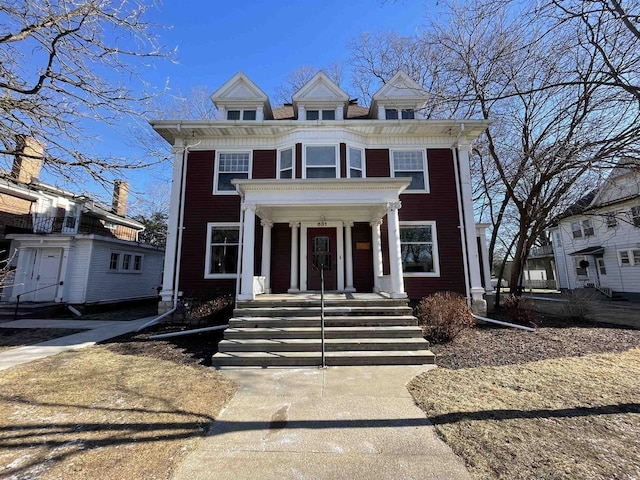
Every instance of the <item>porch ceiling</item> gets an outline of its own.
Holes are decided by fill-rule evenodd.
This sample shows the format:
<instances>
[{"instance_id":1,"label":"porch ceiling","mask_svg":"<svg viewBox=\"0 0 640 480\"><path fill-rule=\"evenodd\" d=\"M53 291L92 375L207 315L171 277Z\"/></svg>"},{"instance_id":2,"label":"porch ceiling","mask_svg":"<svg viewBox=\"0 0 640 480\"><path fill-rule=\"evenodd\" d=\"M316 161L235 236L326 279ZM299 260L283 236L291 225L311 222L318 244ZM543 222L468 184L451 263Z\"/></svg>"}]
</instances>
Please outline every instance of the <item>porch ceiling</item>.
<instances>
[{"instance_id":1,"label":"porch ceiling","mask_svg":"<svg viewBox=\"0 0 640 480\"><path fill-rule=\"evenodd\" d=\"M406 189L411 182L411 178L371 178L367 179L348 179L236 180L232 180L245 204L256 204L259 217L276 222L301 221L368 221L382 217L386 212L387 203L398 201L400 193Z\"/></svg>"}]
</instances>

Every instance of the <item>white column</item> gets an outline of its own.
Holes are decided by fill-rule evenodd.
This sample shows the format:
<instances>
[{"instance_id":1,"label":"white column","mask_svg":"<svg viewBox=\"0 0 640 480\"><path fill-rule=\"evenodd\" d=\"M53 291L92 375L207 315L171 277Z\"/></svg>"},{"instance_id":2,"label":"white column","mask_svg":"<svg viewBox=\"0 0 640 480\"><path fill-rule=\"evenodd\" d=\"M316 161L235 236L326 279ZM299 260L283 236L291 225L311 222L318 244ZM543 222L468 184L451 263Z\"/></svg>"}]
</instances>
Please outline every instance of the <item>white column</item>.
<instances>
[{"instance_id":1,"label":"white column","mask_svg":"<svg viewBox=\"0 0 640 480\"><path fill-rule=\"evenodd\" d=\"M378 118L379 120L383 120L386 119L386 115L385 106L383 105L379 105L378 108Z\"/></svg>"},{"instance_id":2,"label":"white column","mask_svg":"<svg viewBox=\"0 0 640 480\"><path fill-rule=\"evenodd\" d=\"M173 169L167 235L165 250L163 281L162 289L160 293L161 299L161 303L159 306L159 313L163 313L173 307L173 295L174 297L173 284L177 259L176 251L178 242L179 230L180 198L181 194L180 187L182 181L183 157L183 140L177 139L175 145L172 149L173 157ZM178 251L178 256L182 253Z\"/></svg>"},{"instance_id":3,"label":"white column","mask_svg":"<svg viewBox=\"0 0 640 480\"><path fill-rule=\"evenodd\" d=\"M370 222L370 226L372 227L372 244L373 266L374 288L374 292L380 292L380 280L383 275L382 249L381 238L381 229L382 219L378 219Z\"/></svg>"},{"instance_id":4,"label":"white column","mask_svg":"<svg viewBox=\"0 0 640 480\"><path fill-rule=\"evenodd\" d=\"M391 294L392 298L406 298L407 296L404 287L401 252L400 235L398 211L401 207L401 202L390 202L387 209L388 229L389 256L392 291Z\"/></svg>"},{"instance_id":5,"label":"white column","mask_svg":"<svg viewBox=\"0 0 640 480\"><path fill-rule=\"evenodd\" d=\"M259 121L263 121L264 119L264 110L263 106L258 106L256 112L256 120Z\"/></svg>"},{"instance_id":6,"label":"white column","mask_svg":"<svg viewBox=\"0 0 640 480\"><path fill-rule=\"evenodd\" d=\"M237 299L241 300L254 300L253 288L254 270L255 231L255 220L256 204L243 204L242 207L245 212L244 222L243 237L241 283L241 289Z\"/></svg>"},{"instance_id":7,"label":"white column","mask_svg":"<svg viewBox=\"0 0 640 480\"><path fill-rule=\"evenodd\" d=\"M268 220L263 219L261 222L263 236L262 237L262 252L261 275L265 277L265 293L271 293L270 286L270 273L271 251L271 231L272 233L273 222Z\"/></svg>"},{"instance_id":8,"label":"white column","mask_svg":"<svg viewBox=\"0 0 640 480\"><path fill-rule=\"evenodd\" d=\"M298 263L299 253L298 230L300 226L300 222L290 222L289 225L291 229L291 262L290 285L288 292L291 293L299 292L298 279L299 267Z\"/></svg>"},{"instance_id":9,"label":"white column","mask_svg":"<svg viewBox=\"0 0 640 480\"><path fill-rule=\"evenodd\" d=\"M352 237L352 228L354 223L349 221L343 222L345 230L345 256L346 278L346 284L345 291L350 292L355 292L355 289L353 285L353 260Z\"/></svg>"},{"instance_id":10,"label":"white column","mask_svg":"<svg viewBox=\"0 0 640 480\"><path fill-rule=\"evenodd\" d=\"M476 313L481 315L486 314L486 302L483 295L484 291L482 284L480 270L480 262L477 245L475 224L473 208L472 190L469 159L470 145L463 137L458 144L458 152L463 215L465 226L465 233L467 253L469 268L471 301L472 310Z\"/></svg>"},{"instance_id":11,"label":"white column","mask_svg":"<svg viewBox=\"0 0 640 480\"><path fill-rule=\"evenodd\" d=\"M336 109L336 114L335 116L336 120L343 120L344 118L344 107L341 105L339 105Z\"/></svg>"},{"instance_id":12,"label":"white column","mask_svg":"<svg viewBox=\"0 0 640 480\"><path fill-rule=\"evenodd\" d=\"M481 260L483 265L484 275L485 293L493 293L493 288L491 282L491 267L489 263L488 250L486 239L486 228L489 226L486 224L477 224L476 227L477 235L480 239L480 246Z\"/></svg>"},{"instance_id":13,"label":"white column","mask_svg":"<svg viewBox=\"0 0 640 480\"><path fill-rule=\"evenodd\" d=\"M298 108L298 120L306 120L306 114L305 107L301 105L299 105Z\"/></svg>"}]
</instances>

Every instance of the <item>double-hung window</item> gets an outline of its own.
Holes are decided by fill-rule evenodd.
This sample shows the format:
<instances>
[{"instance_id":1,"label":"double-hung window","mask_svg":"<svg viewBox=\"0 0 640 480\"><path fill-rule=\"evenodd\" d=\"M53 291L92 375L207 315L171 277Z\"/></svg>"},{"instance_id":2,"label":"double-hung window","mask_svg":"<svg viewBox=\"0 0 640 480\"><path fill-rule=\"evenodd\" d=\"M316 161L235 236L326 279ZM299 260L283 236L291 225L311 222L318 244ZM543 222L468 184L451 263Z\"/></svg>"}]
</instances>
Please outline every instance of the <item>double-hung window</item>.
<instances>
[{"instance_id":1,"label":"double-hung window","mask_svg":"<svg viewBox=\"0 0 640 480\"><path fill-rule=\"evenodd\" d=\"M428 192L428 177L426 165L425 152L422 150L401 150L392 152L391 164L393 177L410 177L412 180L406 191L421 192Z\"/></svg>"},{"instance_id":2,"label":"double-hung window","mask_svg":"<svg viewBox=\"0 0 640 480\"><path fill-rule=\"evenodd\" d=\"M594 235L594 230L593 225L591 219L586 219L579 222L572 222L571 226L573 238L579 238L586 237Z\"/></svg>"},{"instance_id":3,"label":"double-hung window","mask_svg":"<svg viewBox=\"0 0 640 480\"><path fill-rule=\"evenodd\" d=\"M640 227L640 206L633 206L635 207L631 207L631 218L632 222L635 227Z\"/></svg>"},{"instance_id":4,"label":"double-hung window","mask_svg":"<svg viewBox=\"0 0 640 480\"><path fill-rule=\"evenodd\" d=\"M404 120L415 119L415 110L411 108L405 109L385 109L385 119L392 120L402 119Z\"/></svg>"},{"instance_id":5,"label":"double-hung window","mask_svg":"<svg viewBox=\"0 0 640 480\"><path fill-rule=\"evenodd\" d=\"M249 178L250 159L250 152L220 152L218 153L215 177L215 192L218 193L222 192L227 193L235 192L235 187L230 181L234 179L245 179Z\"/></svg>"},{"instance_id":6,"label":"double-hung window","mask_svg":"<svg viewBox=\"0 0 640 480\"><path fill-rule=\"evenodd\" d=\"M278 165L278 178L283 179L290 179L294 178L294 148L287 148L285 149L279 150Z\"/></svg>"},{"instance_id":7,"label":"double-hung window","mask_svg":"<svg viewBox=\"0 0 640 480\"><path fill-rule=\"evenodd\" d=\"M348 165L349 163L348 174L349 178L361 178L365 177L364 161L364 157L363 150L359 148L349 147L348 150Z\"/></svg>"},{"instance_id":8,"label":"double-hung window","mask_svg":"<svg viewBox=\"0 0 640 480\"><path fill-rule=\"evenodd\" d=\"M581 276L588 276L588 269L587 264L582 262L588 262L586 258L583 256L576 256L578 257L574 257L574 264L576 272L576 275Z\"/></svg>"},{"instance_id":9,"label":"double-hung window","mask_svg":"<svg viewBox=\"0 0 640 480\"><path fill-rule=\"evenodd\" d=\"M609 229L616 228L618 224L615 212L610 212L605 214L604 215L607 229Z\"/></svg>"},{"instance_id":10,"label":"double-hung window","mask_svg":"<svg viewBox=\"0 0 640 480\"><path fill-rule=\"evenodd\" d=\"M439 271L437 247L435 226L435 222L403 222L400 226L401 255L403 271L404 275L431 276L435 276L439 275Z\"/></svg>"},{"instance_id":11,"label":"double-hung window","mask_svg":"<svg viewBox=\"0 0 640 480\"><path fill-rule=\"evenodd\" d=\"M229 224L219 223L209 223L207 226L207 250L205 258L205 278L228 278L235 277L237 272L237 268L239 245L239 225L234 223Z\"/></svg>"},{"instance_id":12,"label":"double-hung window","mask_svg":"<svg viewBox=\"0 0 640 480\"><path fill-rule=\"evenodd\" d=\"M305 178L339 178L337 146L310 146L305 146Z\"/></svg>"}]
</instances>

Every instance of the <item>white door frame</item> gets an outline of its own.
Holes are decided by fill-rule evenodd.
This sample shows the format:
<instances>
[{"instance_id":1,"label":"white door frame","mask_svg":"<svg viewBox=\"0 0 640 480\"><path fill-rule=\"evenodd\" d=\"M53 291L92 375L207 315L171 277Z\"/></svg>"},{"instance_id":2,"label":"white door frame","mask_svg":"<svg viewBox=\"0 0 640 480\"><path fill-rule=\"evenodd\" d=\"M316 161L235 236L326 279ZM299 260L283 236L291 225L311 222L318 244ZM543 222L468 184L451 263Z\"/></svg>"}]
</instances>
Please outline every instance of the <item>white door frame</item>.
<instances>
[{"instance_id":1,"label":"white door frame","mask_svg":"<svg viewBox=\"0 0 640 480\"><path fill-rule=\"evenodd\" d=\"M344 282L344 246L343 221L321 221L317 222L301 222L300 247L300 291L308 291L308 262L307 241L309 228L336 228L337 257L336 259L337 267L337 291L344 291L345 287Z\"/></svg>"}]
</instances>

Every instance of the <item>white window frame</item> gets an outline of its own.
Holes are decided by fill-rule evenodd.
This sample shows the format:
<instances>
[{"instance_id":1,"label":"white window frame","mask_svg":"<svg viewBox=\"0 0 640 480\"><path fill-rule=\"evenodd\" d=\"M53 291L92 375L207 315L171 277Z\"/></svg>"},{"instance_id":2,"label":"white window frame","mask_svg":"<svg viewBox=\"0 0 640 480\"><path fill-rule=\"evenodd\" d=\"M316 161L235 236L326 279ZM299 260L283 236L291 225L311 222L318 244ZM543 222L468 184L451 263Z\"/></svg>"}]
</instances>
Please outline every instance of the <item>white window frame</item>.
<instances>
[{"instance_id":1,"label":"white window frame","mask_svg":"<svg viewBox=\"0 0 640 480\"><path fill-rule=\"evenodd\" d=\"M634 227L639 228L640 228L640 205L635 205L637 206L632 206L630 209L630 217L631 223ZM635 209L635 214L634 212Z\"/></svg>"},{"instance_id":2,"label":"white window frame","mask_svg":"<svg viewBox=\"0 0 640 480\"><path fill-rule=\"evenodd\" d=\"M590 264L589 266L584 268L580 267L579 263L582 261L586 260L588 263L588 258L585 256L575 256L574 259L574 270L577 278L578 277L585 277L589 278L589 272ZM584 270L584 274L579 273L578 270Z\"/></svg>"},{"instance_id":3,"label":"white window frame","mask_svg":"<svg viewBox=\"0 0 640 480\"><path fill-rule=\"evenodd\" d=\"M145 254L131 251L119 250L111 250L109 257L107 271L109 273L138 274L143 272L144 259L144 255ZM115 269L111 268L112 262L112 257L117 254L116 267ZM140 257L140 268L135 270L135 261L136 257ZM125 268L125 257L128 256L129 258L128 268Z\"/></svg>"},{"instance_id":4,"label":"white window frame","mask_svg":"<svg viewBox=\"0 0 640 480\"><path fill-rule=\"evenodd\" d=\"M595 235L595 230L593 225L593 221L590 218L582 220L581 225L584 238L585 237L587 237Z\"/></svg>"},{"instance_id":5,"label":"white window frame","mask_svg":"<svg viewBox=\"0 0 640 480\"><path fill-rule=\"evenodd\" d=\"M218 227L237 227L240 236L240 222L210 222L206 224L207 231L205 248L206 248L205 254L204 277L206 279L233 279L237 278L238 273L209 273L209 267L211 260L211 245L213 228ZM240 255L240 249L241 239L239 235L238 242L238 255Z\"/></svg>"},{"instance_id":6,"label":"white window frame","mask_svg":"<svg viewBox=\"0 0 640 480\"><path fill-rule=\"evenodd\" d=\"M215 157L213 194L220 195L238 195L236 190L218 190L219 169L220 155L223 154L248 154L249 156L247 178L250 179L252 178L253 150L216 150ZM232 172L235 173L244 173L242 172Z\"/></svg>"},{"instance_id":7,"label":"white window frame","mask_svg":"<svg viewBox=\"0 0 640 480\"><path fill-rule=\"evenodd\" d=\"M335 169L336 173L334 178L340 178L340 161L339 146L335 144L304 144L302 150L303 161L302 162L302 178L307 179L307 147L330 147L334 148ZM322 168L324 167L318 166L311 166L311 168ZM329 168L329 166L325 166L324 168Z\"/></svg>"},{"instance_id":8,"label":"white window frame","mask_svg":"<svg viewBox=\"0 0 640 480\"><path fill-rule=\"evenodd\" d=\"M415 226L430 226L432 235L432 250L433 264L434 272L403 272L403 277L440 277L439 252L437 237L436 221L401 221L399 223L400 227ZM399 248L401 252L402 241Z\"/></svg>"},{"instance_id":9,"label":"white window frame","mask_svg":"<svg viewBox=\"0 0 640 480\"><path fill-rule=\"evenodd\" d=\"M607 229L613 229L617 228L618 224L617 215L616 217L616 212L609 212L604 214L604 222Z\"/></svg>"},{"instance_id":10,"label":"white window frame","mask_svg":"<svg viewBox=\"0 0 640 480\"><path fill-rule=\"evenodd\" d=\"M617 252L618 262L619 266L624 268L633 266L634 265L633 260L633 256L630 251L631 250L620 250L618 251ZM623 261L623 257L625 257L627 261L625 264Z\"/></svg>"},{"instance_id":11,"label":"white window frame","mask_svg":"<svg viewBox=\"0 0 640 480\"><path fill-rule=\"evenodd\" d=\"M236 121L234 122L243 121L256 121L258 112L257 113L257 108L244 108L240 109L236 108L227 109L225 114L226 116L225 120L228 121ZM256 118L252 120L248 120L244 118L245 114L245 112L249 112L250 111L256 112L255 113ZM230 119L228 118L229 112L233 112L231 111L238 111L239 113L239 119Z\"/></svg>"},{"instance_id":12,"label":"white window frame","mask_svg":"<svg viewBox=\"0 0 640 480\"><path fill-rule=\"evenodd\" d=\"M384 107L385 113L385 120L415 120L417 117L417 109L414 107L396 108L392 108ZM403 112L409 112L410 110L413 114L413 118L403 118ZM387 118L387 112L394 111L396 115L396 118Z\"/></svg>"},{"instance_id":13,"label":"white window frame","mask_svg":"<svg viewBox=\"0 0 640 480\"><path fill-rule=\"evenodd\" d=\"M310 108L305 110L305 120L312 121L334 121L337 117L335 108L331 109L332 108ZM308 119L309 112L313 112L318 112L318 119ZM334 119L324 119L324 112L333 112Z\"/></svg>"},{"instance_id":14,"label":"white window frame","mask_svg":"<svg viewBox=\"0 0 640 480\"><path fill-rule=\"evenodd\" d=\"M365 150L364 148L352 146L347 145L347 163L346 167L347 173L347 178L366 178L366 169ZM356 150L360 151L361 157L361 167L362 177L351 177L351 150ZM356 167L354 170L358 170Z\"/></svg>"},{"instance_id":15,"label":"white window frame","mask_svg":"<svg viewBox=\"0 0 640 480\"><path fill-rule=\"evenodd\" d=\"M292 168L291 166L292 174L291 179L295 179L296 169L296 157L295 146L286 147L278 149L277 154L277 167L276 178L281 179L282 166L281 165L281 155L283 151L288 150L292 150Z\"/></svg>"},{"instance_id":16,"label":"white window frame","mask_svg":"<svg viewBox=\"0 0 640 480\"><path fill-rule=\"evenodd\" d=\"M430 193L429 179L428 162L425 148L408 148L406 149L391 149L389 153L390 167L391 177L395 178L402 177L402 175L396 176L394 153L397 152L420 152L422 158L424 182L424 189L410 189L409 187L403 191L403 194L415 194ZM399 172L408 171L406 170L402 170Z\"/></svg>"}]
</instances>

